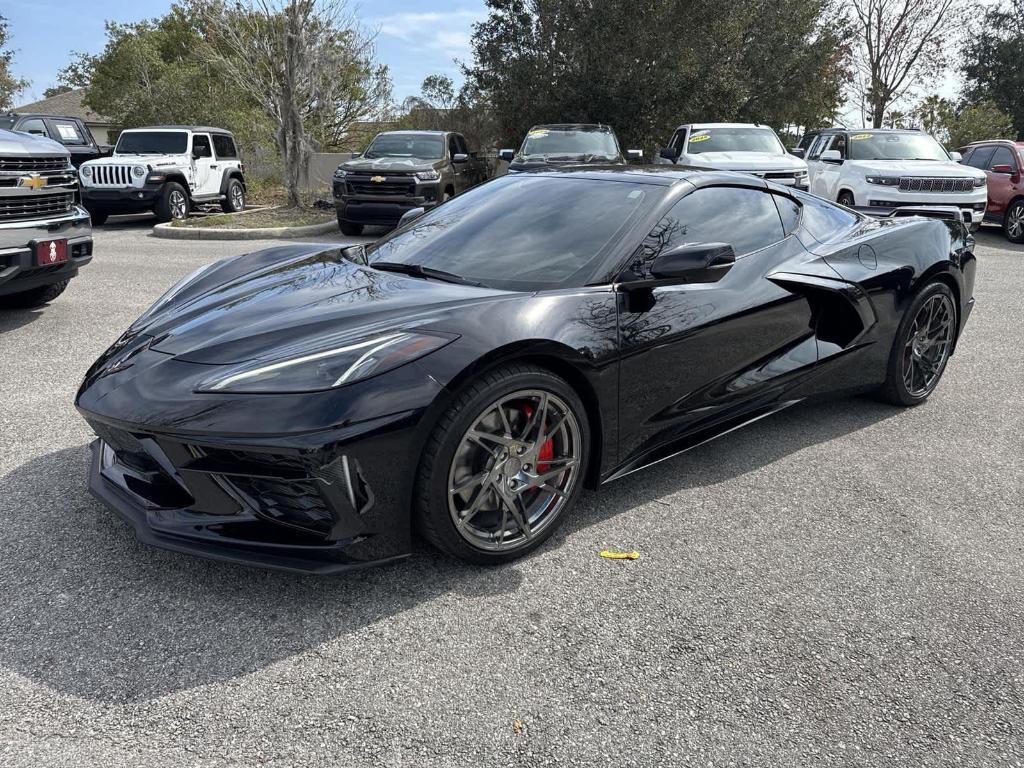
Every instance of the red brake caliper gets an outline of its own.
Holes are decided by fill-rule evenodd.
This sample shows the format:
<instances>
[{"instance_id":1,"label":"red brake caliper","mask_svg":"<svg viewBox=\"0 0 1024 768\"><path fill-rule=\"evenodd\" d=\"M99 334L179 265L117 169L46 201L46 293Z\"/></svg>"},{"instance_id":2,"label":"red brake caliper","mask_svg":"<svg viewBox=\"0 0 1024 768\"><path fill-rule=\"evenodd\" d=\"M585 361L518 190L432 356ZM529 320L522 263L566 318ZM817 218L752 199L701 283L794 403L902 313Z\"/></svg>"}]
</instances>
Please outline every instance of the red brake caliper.
<instances>
[{"instance_id":1,"label":"red brake caliper","mask_svg":"<svg viewBox=\"0 0 1024 768\"><path fill-rule=\"evenodd\" d=\"M549 461L554 458L553 439L549 438L541 447L538 453L538 459L536 469L536 474L542 474L547 471L550 467ZM534 409L530 404L523 404L522 409L527 420L533 417Z\"/></svg>"}]
</instances>

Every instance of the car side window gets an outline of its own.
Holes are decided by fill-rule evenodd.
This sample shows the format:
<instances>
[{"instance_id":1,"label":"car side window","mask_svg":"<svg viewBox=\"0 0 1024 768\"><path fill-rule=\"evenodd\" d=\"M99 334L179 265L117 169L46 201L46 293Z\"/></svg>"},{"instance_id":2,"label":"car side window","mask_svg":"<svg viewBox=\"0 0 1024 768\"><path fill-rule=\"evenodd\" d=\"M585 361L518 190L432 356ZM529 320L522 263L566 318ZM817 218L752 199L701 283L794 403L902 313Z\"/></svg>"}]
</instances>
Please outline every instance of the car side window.
<instances>
[{"instance_id":1,"label":"car side window","mask_svg":"<svg viewBox=\"0 0 1024 768\"><path fill-rule=\"evenodd\" d=\"M847 159L847 140L845 134L836 134L828 148L831 150L839 151L841 159Z\"/></svg>"},{"instance_id":2,"label":"car side window","mask_svg":"<svg viewBox=\"0 0 1024 768\"><path fill-rule=\"evenodd\" d=\"M76 123L70 121L51 119L50 122L51 126L56 132L56 136L57 140L66 145L83 145L88 143L88 139L83 135Z\"/></svg>"},{"instance_id":3,"label":"car side window","mask_svg":"<svg viewBox=\"0 0 1024 768\"><path fill-rule=\"evenodd\" d=\"M459 153L465 154L469 155L469 151L464 137L460 135L455 135L456 146Z\"/></svg>"},{"instance_id":4,"label":"car side window","mask_svg":"<svg viewBox=\"0 0 1024 768\"><path fill-rule=\"evenodd\" d=\"M994 147L988 146L983 146L975 149L971 155L968 164L973 167L985 170L989 169L989 163L994 153Z\"/></svg>"},{"instance_id":5,"label":"car side window","mask_svg":"<svg viewBox=\"0 0 1024 768\"><path fill-rule=\"evenodd\" d=\"M799 225L801 209L800 205L790 198L777 194L773 194L772 196L776 204L780 218L781 218L784 232L787 236L793 233Z\"/></svg>"},{"instance_id":6,"label":"car side window","mask_svg":"<svg viewBox=\"0 0 1024 768\"><path fill-rule=\"evenodd\" d=\"M448 136L448 141L449 155L452 156L459 153L458 145L456 140L456 136L453 134Z\"/></svg>"},{"instance_id":7,"label":"car side window","mask_svg":"<svg viewBox=\"0 0 1024 768\"><path fill-rule=\"evenodd\" d=\"M216 155L218 159L236 159L238 156L236 147L231 137L223 134L215 134L213 137L213 142Z\"/></svg>"},{"instance_id":8,"label":"car side window","mask_svg":"<svg viewBox=\"0 0 1024 768\"><path fill-rule=\"evenodd\" d=\"M847 230L857 222L857 216L827 201L808 195L798 196L802 204L802 221L804 229L817 240L822 241L827 240L839 232Z\"/></svg>"},{"instance_id":9,"label":"car side window","mask_svg":"<svg viewBox=\"0 0 1024 768\"><path fill-rule=\"evenodd\" d=\"M974 151L973 149L966 149L961 152L961 157L960 164L969 165L970 158Z\"/></svg>"},{"instance_id":10,"label":"car side window","mask_svg":"<svg viewBox=\"0 0 1024 768\"><path fill-rule=\"evenodd\" d=\"M208 136L196 134L193 138L193 154L198 157L212 157L212 153Z\"/></svg>"},{"instance_id":11,"label":"car side window","mask_svg":"<svg viewBox=\"0 0 1024 768\"><path fill-rule=\"evenodd\" d=\"M772 195L764 191L737 187L709 187L695 190L675 203L644 240L631 267L636 274L647 275L656 257L670 248L683 244L716 243L730 243L738 256L750 254L785 238L781 220Z\"/></svg>"},{"instance_id":12,"label":"car side window","mask_svg":"<svg viewBox=\"0 0 1024 768\"><path fill-rule=\"evenodd\" d=\"M681 152L685 142L686 131L684 130L677 130L674 134L669 144L669 147L677 149Z\"/></svg>"},{"instance_id":13,"label":"car side window","mask_svg":"<svg viewBox=\"0 0 1024 768\"><path fill-rule=\"evenodd\" d=\"M988 170L992 169L997 165L1008 165L1015 169L1016 167L1012 153L1007 147L997 147L989 163Z\"/></svg>"},{"instance_id":14,"label":"car side window","mask_svg":"<svg viewBox=\"0 0 1024 768\"><path fill-rule=\"evenodd\" d=\"M809 159L817 159L821 154L831 137L829 134L819 134L816 138L810 150L807 154Z\"/></svg>"},{"instance_id":15,"label":"car side window","mask_svg":"<svg viewBox=\"0 0 1024 768\"><path fill-rule=\"evenodd\" d=\"M47 131L43 120L32 118L24 121L18 129L19 131L35 135L43 136L49 138L49 134Z\"/></svg>"},{"instance_id":16,"label":"car side window","mask_svg":"<svg viewBox=\"0 0 1024 768\"><path fill-rule=\"evenodd\" d=\"M797 146L797 148L803 149L807 150L814 142L817 138L819 134L808 134L803 136Z\"/></svg>"}]
</instances>

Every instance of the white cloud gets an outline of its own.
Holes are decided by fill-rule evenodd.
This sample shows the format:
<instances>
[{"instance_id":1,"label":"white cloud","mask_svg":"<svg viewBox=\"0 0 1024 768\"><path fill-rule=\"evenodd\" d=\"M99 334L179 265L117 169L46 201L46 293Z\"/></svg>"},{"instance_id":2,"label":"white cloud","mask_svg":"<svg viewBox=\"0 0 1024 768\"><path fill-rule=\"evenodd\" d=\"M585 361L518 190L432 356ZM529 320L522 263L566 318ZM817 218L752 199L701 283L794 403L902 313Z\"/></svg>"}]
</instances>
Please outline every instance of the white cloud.
<instances>
[{"instance_id":1,"label":"white cloud","mask_svg":"<svg viewBox=\"0 0 1024 768\"><path fill-rule=\"evenodd\" d=\"M396 14L369 20L370 28L379 28L380 35L397 38L410 44L418 50L440 54L448 58L468 59L470 55L471 24L484 18L486 12L466 11L457 11L448 13L436 12L417 13L413 12Z\"/></svg>"}]
</instances>

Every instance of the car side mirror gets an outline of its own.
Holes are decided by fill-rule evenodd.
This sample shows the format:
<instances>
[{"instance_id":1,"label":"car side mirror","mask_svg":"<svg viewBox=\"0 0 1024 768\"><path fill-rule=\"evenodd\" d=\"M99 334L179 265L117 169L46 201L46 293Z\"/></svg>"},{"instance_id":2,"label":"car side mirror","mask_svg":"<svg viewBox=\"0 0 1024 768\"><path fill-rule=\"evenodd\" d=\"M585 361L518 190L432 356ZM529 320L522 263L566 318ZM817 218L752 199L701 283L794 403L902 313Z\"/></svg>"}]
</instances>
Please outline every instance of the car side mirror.
<instances>
[{"instance_id":1,"label":"car side mirror","mask_svg":"<svg viewBox=\"0 0 1024 768\"><path fill-rule=\"evenodd\" d=\"M468 162L469 155L464 153L457 153L452 156L451 161L456 164L460 164Z\"/></svg>"},{"instance_id":2,"label":"car side mirror","mask_svg":"<svg viewBox=\"0 0 1024 768\"><path fill-rule=\"evenodd\" d=\"M500 160L507 162L511 162L514 158L515 152L513 149L504 148L499 151L499 156Z\"/></svg>"},{"instance_id":3,"label":"car side mirror","mask_svg":"<svg viewBox=\"0 0 1024 768\"><path fill-rule=\"evenodd\" d=\"M716 243L682 244L671 248L657 257L651 268L651 273L655 280L671 283L704 283L715 282L725 275L735 262L736 256L732 244Z\"/></svg>"},{"instance_id":4,"label":"car side mirror","mask_svg":"<svg viewBox=\"0 0 1024 768\"><path fill-rule=\"evenodd\" d=\"M835 164L842 164L843 160L841 153L837 150L827 150L821 154L819 159L823 162Z\"/></svg>"},{"instance_id":5,"label":"car side mirror","mask_svg":"<svg viewBox=\"0 0 1024 768\"><path fill-rule=\"evenodd\" d=\"M954 151L949 153L950 159L955 162L961 162L963 155L959 152Z\"/></svg>"},{"instance_id":6,"label":"car side mirror","mask_svg":"<svg viewBox=\"0 0 1024 768\"><path fill-rule=\"evenodd\" d=\"M806 153L806 148L796 147L792 149L789 153L799 158L803 158Z\"/></svg>"},{"instance_id":7,"label":"car side mirror","mask_svg":"<svg viewBox=\"0 0 1024 768\"><path fill-rule=\"evenodd\" d=\"M205 156L201 149L197 148L193 148L192 153L192 159L200 159Z\"/></svg>"},{"instance_id":8,"label":"car side mirror","mask_svg":"<svg viewBox=\"0 0 1024 768\"><path fill-rule=\"evenodd\" d=\"M674 162L679 158L680 152L678 148L672 147L664 147L659 150L659 157Z\"/></svg>"},{"instance_id":9,"label":"car side mirror","mask_svg":"<svg viewBox=\"0 0 1024 768\"><path fill-rule=\"evenodd\" d=\"M1008 164L996 164L991 167L991 171L995 173L1009 175L1014 175L1015 171L1012 165Z\"/></svg>"},{"instance_id":10,"label":"car side mirror","mask_svg":"<svg viewBox=\"0 0 1024 768\"><path fill-rule=\"evenodd\" d=\"M643 159L643 151L638 149L627 149L626 154L627 160L634 161L639 161Z\"/></svg>"},{"instance_id":11,"label":"car side mirror","mask_svg":"<svg viewBox=\"0 0 1024 768\"><path fill-rule=\"evenodd\" d=\"M408 224L421 216L425 213L425 208L421 207L416 207L405 212L400 218L396 228L400 228Z\"/></svg>"}]
</instances>

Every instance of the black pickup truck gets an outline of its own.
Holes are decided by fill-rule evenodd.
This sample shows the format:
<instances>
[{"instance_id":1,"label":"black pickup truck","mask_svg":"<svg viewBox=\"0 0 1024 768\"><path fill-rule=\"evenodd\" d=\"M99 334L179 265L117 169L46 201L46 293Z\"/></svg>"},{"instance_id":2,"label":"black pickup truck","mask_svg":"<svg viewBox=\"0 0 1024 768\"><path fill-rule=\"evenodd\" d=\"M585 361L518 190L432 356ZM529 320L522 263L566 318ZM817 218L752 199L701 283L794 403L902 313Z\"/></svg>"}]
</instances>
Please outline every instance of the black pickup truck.
<instances>
[{"instance_id":1,"label":"black pickup truck","mask_svg":"<svg viewBox=\"0 0 1024 768\"><path fill-rule=\"evenodd\" d=\"M341 164L333 176L333 195L340 230L347 235L359 235L366 225L394 226L405 213L416 208L431 208L485 180L488 175L487 163L468 149L465 138L460 133L441 131L392 131L378 134L363 153Z\"/></svg>"},{"instance_id":2,"label":"black pickup truck","mask_svg":"<svg viewBox=\"0 0 1024 768\"><path fill-rule=\"evenodd\" d=\"M78 168L86 161L109 155L111 147L97 144L88 128L81 119L73 117L56 116L34 113L15 113L0 114L0 129L22 132L47 138L64 145L70 154L73 167Z\"/></svg>"}]
</instances>

